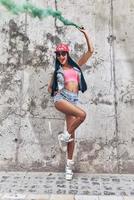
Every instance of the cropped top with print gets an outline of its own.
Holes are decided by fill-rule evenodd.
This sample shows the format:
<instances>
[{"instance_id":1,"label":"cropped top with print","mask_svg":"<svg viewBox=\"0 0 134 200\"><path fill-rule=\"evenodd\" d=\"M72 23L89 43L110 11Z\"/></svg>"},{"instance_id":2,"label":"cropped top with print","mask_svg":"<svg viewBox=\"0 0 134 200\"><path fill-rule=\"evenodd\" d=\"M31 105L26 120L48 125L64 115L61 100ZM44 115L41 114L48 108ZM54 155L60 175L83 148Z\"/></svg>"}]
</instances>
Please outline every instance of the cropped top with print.
<instances>
[{"instance_id":1,"label":"cropped top with print","mask_svg":"<svg viewBox=\"0 0 134 200\"><path fill-rule=\"evenodd\" d=\"M72 68L74 67L70 68L66 70L64 70L64 83L66 83L70 81L72 81L76 83L77 85L79 82L79 75L77 71Z\"/></svg>"}]
</instances>

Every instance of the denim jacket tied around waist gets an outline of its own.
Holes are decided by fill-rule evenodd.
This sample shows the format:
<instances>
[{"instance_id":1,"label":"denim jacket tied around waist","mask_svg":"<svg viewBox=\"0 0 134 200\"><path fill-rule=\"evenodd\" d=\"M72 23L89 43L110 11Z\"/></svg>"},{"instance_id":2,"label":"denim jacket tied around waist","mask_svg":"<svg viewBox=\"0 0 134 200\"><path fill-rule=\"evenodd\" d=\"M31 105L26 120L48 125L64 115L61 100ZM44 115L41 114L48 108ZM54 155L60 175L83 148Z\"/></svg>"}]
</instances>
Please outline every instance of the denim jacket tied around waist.
<instances>
[{"instance_id":1,"label":"denim jacket tied around waist","mask_svg":"<svg viewBox=\"0 0 134 200\"><path fill-rule=\"evenodd\" d=\"M64 88L64 82L65 84L64 77L64 71L61 66L60 66L58 70L54 72L54 80L52 86L52 91L51 96L53 96L55 91L56 91L60 90ZM78 87L81 92L85 92L87 89L87 85L86 83L82 72L81 69L77 68L78 67L73 66L73 69L77 71L78 72L79 80Z\"/></svg>"}]
</instances>

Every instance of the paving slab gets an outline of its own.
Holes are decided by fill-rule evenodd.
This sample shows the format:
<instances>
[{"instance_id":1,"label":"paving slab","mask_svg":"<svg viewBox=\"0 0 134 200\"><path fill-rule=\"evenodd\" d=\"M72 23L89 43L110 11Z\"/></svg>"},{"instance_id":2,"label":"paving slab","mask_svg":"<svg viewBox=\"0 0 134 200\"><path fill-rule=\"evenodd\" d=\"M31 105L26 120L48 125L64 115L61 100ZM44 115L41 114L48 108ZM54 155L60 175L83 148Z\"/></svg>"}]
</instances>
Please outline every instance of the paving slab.
<instances>
[{"instance_id":1,"label":"paving slab","mask_svg":"<svg viewBox=\"0 0 134 200\"><path fill-rule=\"evenodd\" d=\"M15 200L24 200L26 198L26 194L16 194L8 193L4 193L6 194L1 194L1 198L0 199L3 200L10 200L8 199Z\"/></svg>"},{"instance_id":2,"label":"paving slab","mask_svg":"<svg viewBox=\"0 0 134 200\"><path fill-rule=\"evenodd\" d=\"M98 200L124 200L122 196L100 196L99 195Z\"/></svg>"},{"instance_id":3,"label":"paving slab","mask_svg":"<svg viewBox=\"0 0 134 200\"><path fill-rule=\"evenodd\" d=\"M39 194L29 194L28 196L27 194L25 200L50 200L51 195Z\"/></svg>"},{"instance_id":4,"label":"paving slab","mask_svg":"<svg viewBox=\"0 0 134 200\"><path fill-rule=\"evenodd\" d=\"M99 200L99 197L98 196L94 196L90 195L92 196L84 195L75 195L75 198L73 199L78 200Z\"/></svg>"},{"instance_id":5,"label":"paving slab","mask_svg":"<svg viewBox=\"0 0 134 200\"><path fill-rule=\"evenodd\" d=\"M74 200L75 198L75 196L73 195L51 195L50 200Z\"/></svg>"},{"instance_id":6,"label":"paving slab","mask_svg":"<svg viewBox=\"0 0 134 200\"><path fill-rule=\"evenodd\" d=\"M124 195L123 200L134 200L134 196L125 197Z\"/></svg>"}]
</instances>

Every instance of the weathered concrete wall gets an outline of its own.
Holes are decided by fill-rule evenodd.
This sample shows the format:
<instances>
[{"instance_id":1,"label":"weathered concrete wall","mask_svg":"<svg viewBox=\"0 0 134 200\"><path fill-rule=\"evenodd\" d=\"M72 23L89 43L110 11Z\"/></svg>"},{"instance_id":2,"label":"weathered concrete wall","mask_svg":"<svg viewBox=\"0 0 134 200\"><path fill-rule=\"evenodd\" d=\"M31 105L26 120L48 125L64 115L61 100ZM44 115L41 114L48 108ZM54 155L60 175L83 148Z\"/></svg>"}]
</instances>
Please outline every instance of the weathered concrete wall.
<instances>
[{"instance_id":1,"label":"weathered concrete wall","mask_svg":"<svg viewBox=\"0 0 134 200\"><path fill-rule=\"evenodd\" d=\"M55 9L61 10L65 17L81 25L84 25L92 38L95 50L94 55L82 69L88 84L88 90L83 94L80 93L80 105L87 113L86 121L77 129L76 136L77 139L75 152L76 170L93 173L134 173L134 167L134 83L134 36L133 38L134 28L133 22L134 14L134 4L133 0L124 1L120 0L84 0L72 1L62 0L58 1L30 0L35 6L44 7L50 6ZM65 155L60 152L57 139L57 135L65 128L64 119L64 115L58 112L54 107L53 102L47 91L47 84L54 65L54 48L57 43L61 41L69 43L71 47L71 55L76 61L86 49L86 43L82 33L73 27L67 27L50 17L41 21L33 18L26 14L18 16L13 16L1 6L0 9L0 42L1 46L0 51L0 142L0 169L13 170L64 170L64 165ZM22 0L18 3L24 2Z\"/></svg>"}]
</instances>

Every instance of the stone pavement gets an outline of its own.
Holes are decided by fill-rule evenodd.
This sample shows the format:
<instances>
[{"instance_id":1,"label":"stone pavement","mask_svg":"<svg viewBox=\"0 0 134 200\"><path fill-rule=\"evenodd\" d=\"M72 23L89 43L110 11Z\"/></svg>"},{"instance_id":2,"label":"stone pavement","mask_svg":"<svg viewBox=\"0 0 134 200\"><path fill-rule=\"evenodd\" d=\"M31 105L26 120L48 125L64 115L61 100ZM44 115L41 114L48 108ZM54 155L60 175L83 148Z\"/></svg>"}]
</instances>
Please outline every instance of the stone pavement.
<instances>
[{"instance_id":1,"label":"stone pavement","mask_svg":"<svg viewBox=\"0 0 134 200\"><path fill-rule=\"evenodd\" d=\"M130 175L102 174L93 174L79 173L75 173L72 181L65 181L64 173L42 172L0 172L0 200L11 200L9 199L16 200L35 200L33 199L40 200L134 200L134 175Z\"/></svg>"}]
</instances>

